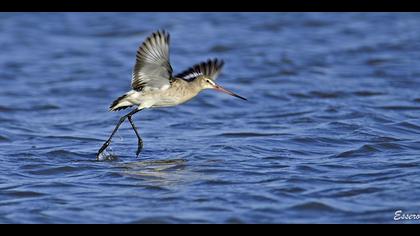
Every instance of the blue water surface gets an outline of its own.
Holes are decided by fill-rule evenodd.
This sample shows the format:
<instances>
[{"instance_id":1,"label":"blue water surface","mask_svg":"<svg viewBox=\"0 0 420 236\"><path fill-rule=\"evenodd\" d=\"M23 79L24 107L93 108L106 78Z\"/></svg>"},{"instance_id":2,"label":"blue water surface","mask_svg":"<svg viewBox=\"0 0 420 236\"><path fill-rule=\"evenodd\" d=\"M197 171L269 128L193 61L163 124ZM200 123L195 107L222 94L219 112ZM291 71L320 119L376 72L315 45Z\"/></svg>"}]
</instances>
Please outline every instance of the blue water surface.
<instances>
[{"instance_id":1,"label":"blue water surface","mask_svg":"<svg viewBox=\"0 0 420 236\"><path fill-rule=\"evenodd\" d=\"M420 213L420 26L420 15L405 13L0 13L0 223L411 223L420 221L394 220L394 211ZM137 47L149 34L158 29L165 29L171 33L171 62L175 72L180 72L194 64L215 56L227 62L217 82L247 98L248 102L212 91L205 91L187 103L176 107L147 110L136 114L134 119L144 140L144 149L139 158L135 157L137 140L128 123L124 123L114 139L109 151L117 158L112 161L95 161L95 154L125 111L114 113L108 112L108 107L113 100L130 89L131 72Z\"/></svg>"}]
</instances>

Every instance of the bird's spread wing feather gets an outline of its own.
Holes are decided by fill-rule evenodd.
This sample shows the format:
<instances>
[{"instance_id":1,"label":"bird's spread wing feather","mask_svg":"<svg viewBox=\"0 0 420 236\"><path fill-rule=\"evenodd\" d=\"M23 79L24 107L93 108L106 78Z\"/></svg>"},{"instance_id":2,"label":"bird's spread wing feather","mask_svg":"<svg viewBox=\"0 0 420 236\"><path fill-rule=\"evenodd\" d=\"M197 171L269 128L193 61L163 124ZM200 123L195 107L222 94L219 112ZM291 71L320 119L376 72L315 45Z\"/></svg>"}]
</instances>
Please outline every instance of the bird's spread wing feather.
<instances>
[{"instance_id":1,"label":"bird's spread wing feather","mask_svg":"<svg viewBox=\"0 0 420 236\"><path fill-rule=\"evenodd\" d=\"M161 89L165 89L169 88L170 82L172 75L172 68L169 59L169 39L170 37L168 33L164 31L158 31L149 36L139 48L137 51L136 60L132 76L132 88L137 91Z\"/></svg>"},{"instance_id":2,"label":"bird's spread wing feather","mask_svg":"<svg viewBox=\"0 0 420 236\"><path fill-rule=\"evenodd\" d=\"M178 73L175 77L184 79L185 80L193 80L198 77L198 76L203 75L210 77L210 79L215 80L218 76L219 75L224 64L223 60L214 59L212 60L209 59L208 61L197 64L193 66L179 74Z\"/></svg>"}]
</instances>

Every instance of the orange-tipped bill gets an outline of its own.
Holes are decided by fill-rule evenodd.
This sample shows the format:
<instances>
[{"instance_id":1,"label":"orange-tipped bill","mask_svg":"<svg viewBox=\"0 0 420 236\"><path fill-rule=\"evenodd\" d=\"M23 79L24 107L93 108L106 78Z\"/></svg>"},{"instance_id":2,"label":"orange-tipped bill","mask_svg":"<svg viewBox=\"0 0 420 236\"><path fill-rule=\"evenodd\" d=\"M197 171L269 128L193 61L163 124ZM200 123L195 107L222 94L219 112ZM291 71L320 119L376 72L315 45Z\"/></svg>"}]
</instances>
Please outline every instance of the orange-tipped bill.
<instances>
[{"instance_id":1,"label":"orange-tipped bill","mask_svg":"<svg viewBox=\"0 0 420 236\"><path fill-rule=\"evenodd\" d=\"M216 84L214 88L215 88L215 90L225 93L238 98L245 100L247 100L247 99L232 92Z\"/></svg>"}]
</instances>

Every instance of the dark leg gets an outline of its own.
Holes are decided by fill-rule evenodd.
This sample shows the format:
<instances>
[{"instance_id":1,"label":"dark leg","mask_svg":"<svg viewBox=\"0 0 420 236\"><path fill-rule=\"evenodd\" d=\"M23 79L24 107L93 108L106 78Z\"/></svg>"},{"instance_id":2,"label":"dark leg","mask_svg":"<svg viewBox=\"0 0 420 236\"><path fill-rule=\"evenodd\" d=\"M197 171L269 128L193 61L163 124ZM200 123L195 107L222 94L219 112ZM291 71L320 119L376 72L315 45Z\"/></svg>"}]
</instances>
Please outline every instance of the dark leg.
<instances>
[{"instance_id":1,"label":"dark leg","mask_svg":"<svg viewBox=\"0 0 420 236\"><path fill-rule=\"evenodd\" d=\"M102 145L97 154L97 160L99 160L99 155L110 145L111 141L112 138L120 126L128 116L130 120L131 118L131 116L136 113L140 111L136 109L134 110L120 118L120 119L110 136L106 142ZM136 133L137 135L137 131L135 129Z\"/></svg>"},{"instance_id":2,"label":"dark leg","mask_svg":"<svg viewBox=\"0 0 420 236\"><path fill-rule=\"evenodd\" d=\"M137 158L140 153L143 147L143 142L138 132L137 128L132 120L131 116L128 116L128 119L138 139L138 147L136 153Z\"/></svg>"}]
</instances>

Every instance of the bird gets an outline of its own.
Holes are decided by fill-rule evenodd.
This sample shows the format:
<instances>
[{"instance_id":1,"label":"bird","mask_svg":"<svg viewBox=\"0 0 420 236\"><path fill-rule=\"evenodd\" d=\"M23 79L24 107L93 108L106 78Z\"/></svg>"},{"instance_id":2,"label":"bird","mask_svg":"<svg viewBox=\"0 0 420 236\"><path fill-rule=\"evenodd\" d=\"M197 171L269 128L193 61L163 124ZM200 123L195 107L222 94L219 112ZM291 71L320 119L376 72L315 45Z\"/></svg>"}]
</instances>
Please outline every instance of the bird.
<instances>
[{"instance_id":1,"label":"bird","mask_svg":"<svg viewBox=\"0 0 420 236\"><path fill-rule=\"evenodd\" d=\"M187 102L196 96L202 91L208 89L219 91L244 100L248 100L247 99L222 87L216 81L224 65L224 60L215 58L193 65L179 74L173 75L173 70L170 61L169 54L170 34L165 30L157 30L148 36L138 48L134 67L132 71L131 86L131 90L114 100L110 106L108 111L120 111L129 108L135 108L120 118L114 129L109 137L100 148L96 156L98 161L103 152L111 143L113 137L123 122L127 119L135 133L138 141L137 146L136 157L138 157L143 148L143 142L136 126L133 121L132 116L140 111L145 109L175 106Z\"/></svg>"}]
</instances>

